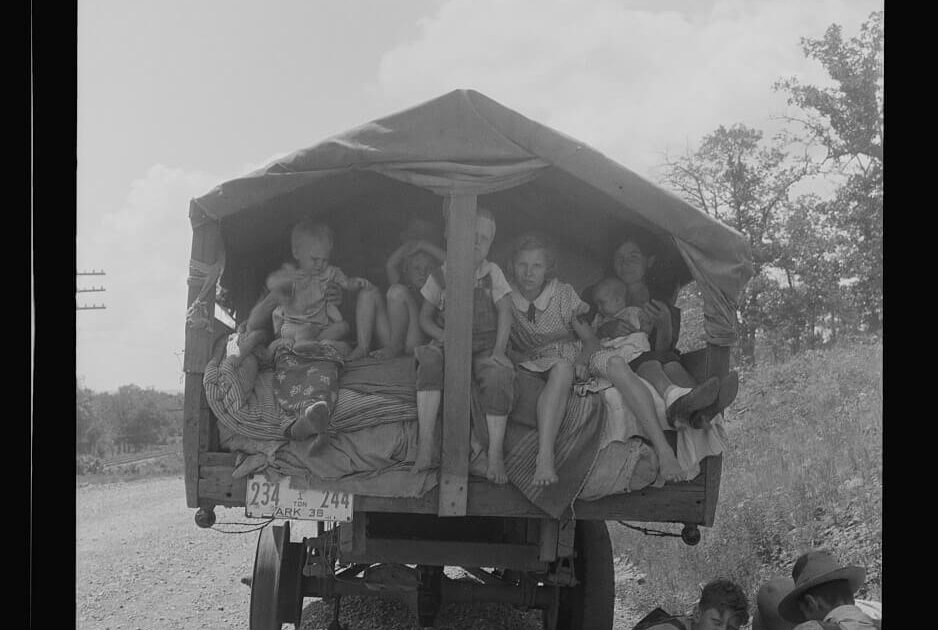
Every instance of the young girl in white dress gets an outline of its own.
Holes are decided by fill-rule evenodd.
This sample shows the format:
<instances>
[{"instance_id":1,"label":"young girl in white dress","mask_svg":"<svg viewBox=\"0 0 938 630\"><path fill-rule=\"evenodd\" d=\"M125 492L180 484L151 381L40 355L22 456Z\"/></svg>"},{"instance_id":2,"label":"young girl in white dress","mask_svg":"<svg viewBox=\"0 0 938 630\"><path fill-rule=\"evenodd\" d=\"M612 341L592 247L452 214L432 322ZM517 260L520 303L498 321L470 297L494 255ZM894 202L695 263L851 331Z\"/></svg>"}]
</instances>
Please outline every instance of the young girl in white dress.
<instances>
[{"instance_id":1,"label":"young girl in white dress","mask_svg":"<svg viewBox=\"0 0 938 630\"><path fill-rule=\"evenodd\" d=\"M591 333L589 327L577 319L577 315L586 313L589 309L572 286L556 278L556 249L544 235L527 232L516 239L513 248L510 267L514 321L512 326L511 339L521 369L546 374L547 382L538 399L536 407L539 446L533 481L535 485L548 485L558 481L554 459L554 446L575 375L585 376L587 356L582 356L582 335Z\"/></svg>"},{"instance_id":2,"label":"young girl in white dress","mask_svg":"<svg viewBox=\"0 0 938 630\"><path fill-rule=\"evenodd\" d=\"M537 418L539 445L533 482L537 485L548 485L558 480L554 464L554 444L575 376L583 380L591 372L603 375L616 387L635 414L643 431L657 452L659 463L659 475L665 480L677 480L683 477L676 457L668 444L657 418L651 393L622 357L600 350L601 346L592 329L577 317L590 309L571 285L556 279L556 249L545 236L529 232L517 238L514 244L511 263L512 302L515 319L512 328L511 339L515 349L522 355L517 362L520 368L547 374L547 383L537 402ZM602 360L590 361L594 353Z\"/></svg>"}]
</instances>

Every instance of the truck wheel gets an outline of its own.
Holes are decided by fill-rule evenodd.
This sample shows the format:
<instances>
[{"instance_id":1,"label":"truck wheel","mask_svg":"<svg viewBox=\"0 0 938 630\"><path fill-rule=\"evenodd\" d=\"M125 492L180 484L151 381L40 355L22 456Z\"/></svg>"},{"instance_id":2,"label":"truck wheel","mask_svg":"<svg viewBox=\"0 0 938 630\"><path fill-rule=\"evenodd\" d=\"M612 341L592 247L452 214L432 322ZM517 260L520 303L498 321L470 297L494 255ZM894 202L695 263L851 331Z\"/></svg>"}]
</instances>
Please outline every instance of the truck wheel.
<instances>
[{"instance_id":1,"label":"truck wheel","mask_svg":"<svg viewBox=\"0 0 938 630\"><path fill-rule=\"evenodd\" d=\"M290 532L289 521L282 526L273 526L262 529L258 539L251 589L249 630L281 630L283 623L293 623L299 626L303 599L301 590L303 558L303 543L290 543Z\"/></svg>"},{"instance_id":2,"label":"truck wheel","mask_svg":"<svg viewBox=\"0 0 938 630\"><path fill-rule=\"evenodd\" d=\"M577 521L574 542L575 555L574 562L574 574L578 583L571 587L558 587L556 606L543 612L544 630L566 629L571 630L612 630L614 614L615 585L611 541L604 521Z\"/></svg>"},{"instance_id":3,"label":"truck wheel","mask_svg":"<svg viewBox=\"0 0 938 630\"><path fill-rule=\"evenodd\" d=\"M444 573L442 566L418 565L419 584L417 592L417 620L420 628L433 628L441 605L441 590Z\"/></svg>"}]
</instances>

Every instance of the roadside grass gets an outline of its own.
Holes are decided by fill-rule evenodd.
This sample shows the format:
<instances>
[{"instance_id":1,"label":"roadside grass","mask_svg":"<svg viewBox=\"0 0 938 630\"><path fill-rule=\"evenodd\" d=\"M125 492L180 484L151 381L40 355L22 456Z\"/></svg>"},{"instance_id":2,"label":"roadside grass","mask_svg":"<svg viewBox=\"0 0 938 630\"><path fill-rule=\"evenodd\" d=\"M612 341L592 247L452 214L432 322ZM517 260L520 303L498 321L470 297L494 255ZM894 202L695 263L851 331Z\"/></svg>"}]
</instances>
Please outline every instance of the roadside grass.
<instances>
[{"instance_id":1,"label":"roadside grass","mask_svg":"<svg viewBox=\"0 0 938 630\"><path fill-rule=\"evenodd\" d=\"M740 394L726 414L727 445L714 528L702 528L702 541L692 548L675 538L651 537L609 522L615 556L626 559L645 576L643 581L622 581L617 595L628 608L646 612L659 605L674 613L688 611L696 602L703 584L717 577L729 577L742 587L752 603L759 585L770 576L789 575L796 556L812 548L828 548L843 562L866 567L867 581L857 596L880 600L882 555L882 339L863 339L822 351L805 352L786 361L741 372ZM679 533L679 525L659 527Z\"/></svg>"},{"instance_id":2,"label":"roadside grass","mask_svg":"<svg viewBox=\"0 0 938 630\"><path fill-rule=\"evenodd\" d=\"M139 479L180 475L184 472L184 461L182 451L154 460L115 466L94 472L76 474L76 486L131 481Z\"/></svg>"}]
</instances>

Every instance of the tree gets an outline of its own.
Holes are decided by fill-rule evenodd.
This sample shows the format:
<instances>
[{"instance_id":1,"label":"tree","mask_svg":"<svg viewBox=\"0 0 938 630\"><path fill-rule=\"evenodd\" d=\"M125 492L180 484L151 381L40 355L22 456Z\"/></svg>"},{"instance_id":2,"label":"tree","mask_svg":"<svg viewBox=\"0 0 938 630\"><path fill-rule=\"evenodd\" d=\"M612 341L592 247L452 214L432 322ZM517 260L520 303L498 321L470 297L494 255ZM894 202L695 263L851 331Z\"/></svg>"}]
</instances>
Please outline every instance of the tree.
<instances>
[{"instance_id":1,"label":"tree","mask_svg":"<svg viewBox=\"0 0 938 630\"><path fill-rule=\"evenodd\" d=\"M751 361L755 359L755 344L757 331L766 325L765 299L761 295L779 284L769 276L782 257L782 227L792 187L816 169L808 155L792 156L778 139L766 144L760 130L738 124L728 128L722 126L703 138L699 149L674 159L665 157L663 181L690 203L741 232L748 238L751 249L755 277L748 285L739 302L740 321L739 330L741 353Z\"/></svg>"},{"instance_id":2,"label":"tree","mask_svg":"<svg viewBox=\"0 0 938 630\"><path fill-rule=\"evenodd\" d=\"M821 39L801 38L804 56L821 62L835 85L825 88L803 84L793 77L776 82L775 89L789 92L788 102L802 110L803 115L787 117L805 129L808 143L826 149L825 163L847 178L832 201L823 208L852 246L844 253L845 277L856 280L851 286L851 302L860 314L867 330L876 331L882 327L883 289L883 157L884 127L883 63L883 11L871 13L857 36L844 41L841 25L832 24Z\"/></svg>"},{"instance_id":3,"label":"tree","mask_svg":"<svg viewBox=\"0 0 938 630\"><path fill-rule=\"evenodd\" d=\"M164 442L172 421L160 404L161 393L151 389L143 389L135 385L124 385L119 388L114 400L115 418L121 440L138 449L145 446Z\"/></svg>"}]
</instances>

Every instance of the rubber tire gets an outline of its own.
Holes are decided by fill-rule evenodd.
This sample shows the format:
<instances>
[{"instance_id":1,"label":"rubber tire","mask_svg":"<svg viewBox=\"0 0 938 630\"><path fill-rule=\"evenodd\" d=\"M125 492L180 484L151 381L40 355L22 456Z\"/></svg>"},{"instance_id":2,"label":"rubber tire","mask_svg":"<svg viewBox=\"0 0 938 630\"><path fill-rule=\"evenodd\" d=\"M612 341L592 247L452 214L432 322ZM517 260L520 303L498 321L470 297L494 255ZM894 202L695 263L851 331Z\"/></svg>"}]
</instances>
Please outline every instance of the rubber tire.
<instances>
[{"instance_id":1,"label":"rubber tire","mask_svg":"<svg viewBox=\"0 0 938 630\"><path fill-rule=\"evenodd\" d=\"M611 541L604 521L577 521L574 542L575 553L574 570L578 585L571 587L561 587L559 591L556 629L575 630L612 630L614 621L615 583ZM548 617L548 611L544 611L545 623Z\"/></svg>"},{"instance_id":2,"label":"rubber tire","mask_svg":"<svg viewBox=\"0 0 938 630\"><path fill-rule=\"evenodd\" d=\"M278 610L280 583L280 574L285 542L289 541L289 521L283 526L268 526L261 530L258 539L254 565L250 603L249 630L281 630L282 624L279 619Z\"/></svg>"}]
</instances>

